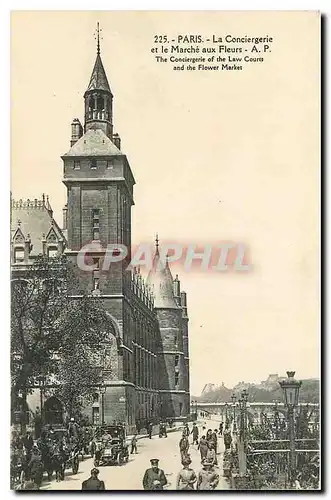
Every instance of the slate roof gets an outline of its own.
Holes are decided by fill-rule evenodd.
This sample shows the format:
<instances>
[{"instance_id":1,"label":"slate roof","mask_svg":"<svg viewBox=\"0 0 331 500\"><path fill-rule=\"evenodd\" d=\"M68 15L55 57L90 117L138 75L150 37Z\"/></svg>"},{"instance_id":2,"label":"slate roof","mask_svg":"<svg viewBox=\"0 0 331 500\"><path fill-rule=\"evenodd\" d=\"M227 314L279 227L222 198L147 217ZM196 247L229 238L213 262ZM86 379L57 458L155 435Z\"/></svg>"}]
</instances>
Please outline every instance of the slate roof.
<instances>
[{"instance_id":1,"label":"slate roof","mask_svg":"<svg viewBox=\"0 0 331 500\"><path fill-rule=\"evenodd\" d=\"M154 296L154 308L166 308L179 309L175 299L173 289L173 278L167 260L166 262L162 262L157 248L153 261L153 267L148 274L147 283L152 289Z\"/></svg>"},{"instance_id":2,"label":"slate roof","mask_svg":"<svg viewBox=\"0 0 331 500\"><path fill-rule=\"evenodd\" d=\"M64 156L68 157L73 156L105 156L124 155L113 143L101 129L89 129L71 148Z\"/></svg>"},{"instance_id":3,"label":"slate roof","mask_svg":"<svg viewBox=\"0 0 331 500\"><path fill-rule=\"evenodd\" d=\"M26 239L30 234L31 243L33 246L30 256L36 256L42 253L42 239L47 236L50 231L54 230L56 237L65 241L65 238L61 230L55 220L52 218L53 214L51 207L45 199L41 200L20 200L18 201L12 200L11 209L11 237L13 238L18 228Z\"/></svg>"},{"instance_id":4,"label":"slate roof","mask_svg":"<svg viewBox=\"0 0 331 500\"><path fill-rule=\"evenodd\" d=\"M87 91L98 90L103 90L107 91L111 93L111 91L101 58L99 53L97 56L93 70L91 76Z\"/></svg>"}]
</instances>

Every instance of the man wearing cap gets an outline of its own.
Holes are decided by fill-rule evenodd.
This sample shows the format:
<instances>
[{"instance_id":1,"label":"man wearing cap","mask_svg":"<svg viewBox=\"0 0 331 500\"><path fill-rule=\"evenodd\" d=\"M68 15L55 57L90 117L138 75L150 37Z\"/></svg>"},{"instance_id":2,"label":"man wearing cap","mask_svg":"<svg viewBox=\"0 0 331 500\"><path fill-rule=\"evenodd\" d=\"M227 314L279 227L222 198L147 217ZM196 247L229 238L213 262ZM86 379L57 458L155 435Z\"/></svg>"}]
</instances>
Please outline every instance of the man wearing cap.
<instances>
[{"instance_id":1,"label":"man wearing cap","mask_svg":"<svg viewBox=\"0 0 331 500\"><path fill-rule=\"evenodd\" d=\"M167 484L167 480L165 476L164 471L158 467L159 459L151 459L151 468L147 469L145 472L143 480L143 486L144 490L163 490L163 487Z\"/></svg>"},{"instance_id":2,"label":"man wearing cap","mask_svg":"<svg viewBox=\"0 0 331 500\"><path fill-rule=\"evenodd\" d=\"M197 490L214 490L217 486L219 482L219 475L214 471L212 463L205 460L201 462L203 467L202 471L199 472L198 477L197 486Z\"/></svg>"},{"instance_id":3,"label":"man wearing cap","mask_svg":"<svg viewBox=\"0 0 331 500\"><path fill-rule=\"evenodd\" d=\"M190 468L191 460L188 456L182 462L183 468L179 473L177 477L176 488L178 490L194 490L194 484L197 480L196 474L192 468Z\"/></svg>"},{"instance_id":4,"label":"man wearing cap","mask_svg":"<svg viewBox=\"0 0 331 500\"><path fill-rule=\"evenodd\" d=\"M99 471L96 467L91 470L91 475L89 479L83 481L82 486L82 490L88 491L98 491L105 490L105 486L104 481L99 480L98 477Z\"/></svg>"}]
</instances>

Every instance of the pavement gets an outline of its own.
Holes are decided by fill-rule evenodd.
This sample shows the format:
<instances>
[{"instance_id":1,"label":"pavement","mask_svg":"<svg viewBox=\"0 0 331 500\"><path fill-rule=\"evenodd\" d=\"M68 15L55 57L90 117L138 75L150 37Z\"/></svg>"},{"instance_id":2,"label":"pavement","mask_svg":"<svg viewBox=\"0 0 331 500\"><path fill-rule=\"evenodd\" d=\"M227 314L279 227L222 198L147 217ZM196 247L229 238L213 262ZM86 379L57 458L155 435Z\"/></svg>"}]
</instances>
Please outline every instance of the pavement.
<instances>
[{"instance_id":1,"label":"pavement","mask_svg":"<svg viewBox=\"0 0 331 500\"><path fill-rule=\"evenodd\" d=\"M130 455L129 462L120 466L99 466L100 471L99 478L105 482L106 490L142 490L142 479L146 469L150 467L150 458L158 458L160 461L159 465L164 471L168 481L167 490L176 490L176 481L177 475L181 468L181 464L179 448L178 444L181 437L181 431L168 433L168 438L161 438L154 436L150 439L146 438L138 440L138 454ZM79 470L77 474L73 475L71 470L66 471L65 480L57 483L54 478L50 483L44 478L41 490L45 491L56 490L68 491L73 490L81 490L81 485L84 480L90 478L90 471L93 467L93 458L85 458L79 465ZM218 438L218 456L219 468L216 468L220 475L218 490L226 490L230 489L229 484L222 474L222 467L224 447L223 438ZM190 436L190 454L192 462L191 466L197 474L201 470L200 455L196 445L192 445L192 436ZM218 428L219 422L211 420L206 420L206 428ZM202 423L199 426L199 435L201 436Z\"/></svg>"}]
</instances>

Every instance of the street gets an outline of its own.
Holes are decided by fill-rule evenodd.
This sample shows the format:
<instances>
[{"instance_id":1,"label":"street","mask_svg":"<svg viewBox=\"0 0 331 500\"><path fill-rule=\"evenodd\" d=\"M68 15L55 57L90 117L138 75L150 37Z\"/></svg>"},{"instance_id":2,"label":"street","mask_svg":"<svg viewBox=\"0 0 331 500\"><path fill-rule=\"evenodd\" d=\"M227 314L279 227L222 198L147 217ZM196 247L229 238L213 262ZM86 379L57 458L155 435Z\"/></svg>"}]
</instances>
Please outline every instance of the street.
<instances>
[{"instance_id":1,"label":"street","mask_svg":"<svg viewBox=\"0 0 331 500\"><path fill-rule=\"evenodd\" d=\"M106 490L142 490L142 480L145 470L150 467L150 458L157 458L160 460L159 467L163 469L166 475L168 482L167 490L176 490L176 479L181 466L180 456L178 444L181 437L181 431L168 433L168 438L160 438L154 435L152 439L145 438L138 440L138 454L130 455L129 462L121 466L103 466L99 467L100 472L99 479L105 482ZM86 479L90 476L90 471L93 467L93 460L87 457L84 461L80 462L78 474L73 475L71 470L66 471L65 480L57 483L54 479L49 483L45 477L41 490L81 490L82 481ZM229 485L222 475L222 466L224 446L223 440L221 437L218 441L218 451L221 453L216 457L218 458L219 468L214 469L220 473L220 480L217 489L221 490L229 489ZM191 466L197 474L201 470L200 455L196 445L192 445L192 436L190 436L190 448L189 452L192 460ZM211 420L206 420L206 428L214 429L219 427L219 422ZM201 436L202 423L199 426L199 435Z\"/></svg>"}]
</instances>

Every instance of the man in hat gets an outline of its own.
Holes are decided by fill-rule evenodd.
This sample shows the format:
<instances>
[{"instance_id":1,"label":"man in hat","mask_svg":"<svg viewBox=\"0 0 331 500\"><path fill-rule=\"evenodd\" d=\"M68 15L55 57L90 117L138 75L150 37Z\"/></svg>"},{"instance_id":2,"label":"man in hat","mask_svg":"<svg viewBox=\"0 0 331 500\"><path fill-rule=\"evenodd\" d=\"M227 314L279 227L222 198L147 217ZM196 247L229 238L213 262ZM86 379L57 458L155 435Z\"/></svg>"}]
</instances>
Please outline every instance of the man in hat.
<instances>
[{"instance_id":1,"label":"man in hat","mask_svg":"<svg viewBox=\"0 0 331 500\"><path fill-rule=\"evenodd\" d=\"M189 441L186 434L186 433L185 429L182 434L182 437L179 442L179 448L181 456L181 461L188 456L189 445Z\"/></svg>"},{"instance_id":2,"label":"man in hat","mask_svg":"<svg viewBox=\"0 0 331 500\"><path fill-rule=\"evenodd\" d=\"M163 490L163 487L167 484L167 480L165 476L164 471L158 467L159 459L151 459L151 468L146 470L143 479L143 486L144 490Z\"/></svg>"},{"instance_id":3,"label":"man in hat","mask_svg":"<svg viewBox=\"0 0 331 500\"><path fill-rule=\"evenodd\" d=\"M82 486L82 490L88 491L98 491L105 490L105 486L104 481L99 480L98 477L99 471L96 467L91 470L91 475L89 479L83 481Z\"/></svg>"},{"instance_id":4,"label":"man in hat","mask_svg":"<svg viewBox=\"0 0 331 500\"><path fill-rule=\"evenodd\" d=\"M206 460L201 462L203 469L199 472L198 476L197 485L197 490L214 490L217 486L219 482L219 475L214 471L212 463Z\"/></svg>"},{"instance_id":5,"label":"man in hat","mask_svg":"<svg viewBox=\"0 0 331 500\"><path fill-rule=\"evenodd\" d=\"M194 422L193 425L192 432L191 430L193 440L192 444L194 444L198 445L199 431L196 422Z\"/></svg>"},{"instance_id":6,"label":"man in hat","mask_svg":"<svg viewBox=\"0 0 331 500\"><path fill-rule=\"evenodd\" d=\"M176 488L178 490L194 490L194 484L197 480L196 474L192 468L190 468L191 460L188 456L182 462L183 468L179 473L177 477Z\"/></svg>"}]
</instances>

